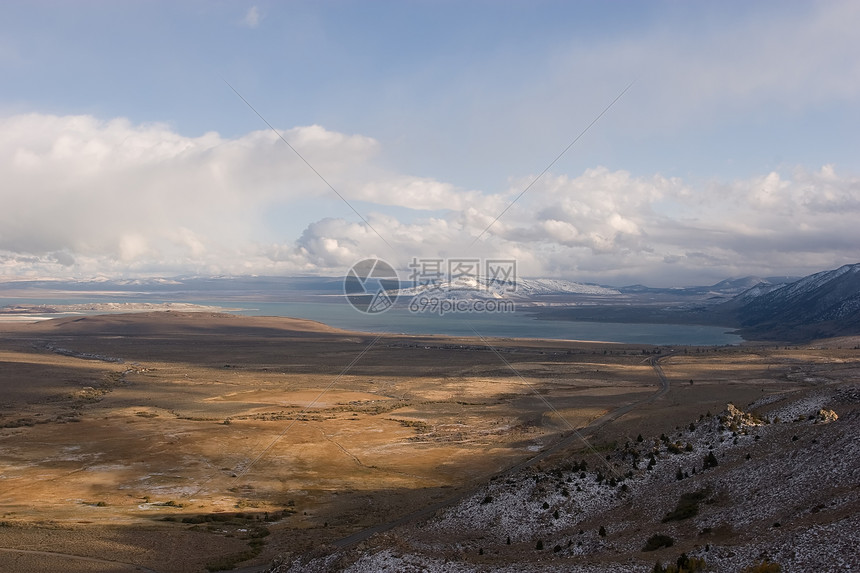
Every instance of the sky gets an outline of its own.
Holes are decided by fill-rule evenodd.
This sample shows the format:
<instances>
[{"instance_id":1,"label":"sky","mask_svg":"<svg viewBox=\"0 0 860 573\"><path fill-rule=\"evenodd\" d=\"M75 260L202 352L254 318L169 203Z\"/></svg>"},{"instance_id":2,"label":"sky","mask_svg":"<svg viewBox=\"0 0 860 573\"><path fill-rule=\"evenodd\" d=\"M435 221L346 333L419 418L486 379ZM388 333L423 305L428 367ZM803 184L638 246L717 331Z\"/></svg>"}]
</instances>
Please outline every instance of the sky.
<instances>
[{"instance_id":1,"label":"sky","mask_svg":"<svg viewBox=\"0 0 860 573\"><path fill-rule=\"evenodd\" d=\"M518 274L612 285L684 286L710 284L728 277L805 275L860 260L860 2L511 1L100 1L9 1L0 3L0 278L73 278L211 275L342 275L355 261L378 256L404 271L412 260L467 258L517 260Z\"/></svg>"}]
</instances>

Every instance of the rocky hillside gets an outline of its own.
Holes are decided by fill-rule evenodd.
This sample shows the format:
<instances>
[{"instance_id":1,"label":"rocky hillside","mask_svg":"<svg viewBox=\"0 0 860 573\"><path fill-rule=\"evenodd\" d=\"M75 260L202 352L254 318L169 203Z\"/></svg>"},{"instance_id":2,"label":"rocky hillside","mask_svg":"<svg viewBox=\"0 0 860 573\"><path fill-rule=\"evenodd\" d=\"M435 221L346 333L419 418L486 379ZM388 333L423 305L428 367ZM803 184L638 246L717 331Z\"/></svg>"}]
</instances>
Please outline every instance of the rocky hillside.
<instances>
[{"instance_id":1,"label":"rocky hillside","mask_svg":"<svg viewBox=\"0 0 860 573\"><path fill-rule=\"evenodd\" d=\"M811 275L800 280L774 289L766 285L758 285L726 304L721 310L735 315L745 338L801 342L819 338L860 334L860 263Z\"/></svg>"},{"instance_id":2,"label":"rocky hillside","mask_svg":"<svg viewBox=\"0 0 860 573\"><path fill-rule=\"evenodd\" d=\"M730 404L724 412L695 419L669 435L643 437L596 452L582 453L549 466L530 468L490 482L473 495L424 522L398 528L345 551L325 546L313 556L286 556L271 572L345 571L534 572L573 572L678 570L679 563L687 571L844 571L860 569L860 448L860 388L854 384L838 384L785 395L772 395L739 409Z\"/></svg>"}]
</instances>

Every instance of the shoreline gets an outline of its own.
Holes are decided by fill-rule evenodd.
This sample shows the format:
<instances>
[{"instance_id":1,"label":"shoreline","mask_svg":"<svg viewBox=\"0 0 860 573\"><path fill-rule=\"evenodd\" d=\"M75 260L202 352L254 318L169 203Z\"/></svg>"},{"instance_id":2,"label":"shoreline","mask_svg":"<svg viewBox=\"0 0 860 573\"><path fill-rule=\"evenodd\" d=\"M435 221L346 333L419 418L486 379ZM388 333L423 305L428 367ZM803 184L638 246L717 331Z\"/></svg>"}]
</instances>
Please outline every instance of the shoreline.
<instances>
[{"instance_id":1,"label":"shoreline","mask_svg":"<svg viewBox=\"0 0 860 573\"><path fill-rule=\"evenodd\" d=\"M702 341L697 330L721 328L710 325L674 325L655 323L627 323L584 321L558 321L571 327L570 332L540 332L530 336L526 325L514 332L503 323L498 325L483 323L473 327L471 322L461 319L446 323L428 321L411 324L398 322L404 317L393 315L392 327L380 323L378 315L368 315L375 324L357 325L353 319L338 320L337 316L315 316L295 314L247 314L252 311L268 312L274 309L254 309L191 303L153 303L149 302L113 303L83 303L56 305L42 304L18 304L0 308L0 324L31 324L73 317L115 316L129 314L180 312L207 314L218 314L247 319L261 318L309 320L337 329L365 335L428 337L447 339L486 339L527 342L536 341L645 346L734 347L756 342L745 339L735 333L723 332L738 337L733 341ZM678 329L687 330L693 338L685 341L683 334L674 334ZM599 335L590 337L576 336L582 333ZM599 338L602 330L608 337ZM618 340L624 336L629 336L628 340ZM285 308L287 312L295 309Z\"/></svg>"}]
</instances>

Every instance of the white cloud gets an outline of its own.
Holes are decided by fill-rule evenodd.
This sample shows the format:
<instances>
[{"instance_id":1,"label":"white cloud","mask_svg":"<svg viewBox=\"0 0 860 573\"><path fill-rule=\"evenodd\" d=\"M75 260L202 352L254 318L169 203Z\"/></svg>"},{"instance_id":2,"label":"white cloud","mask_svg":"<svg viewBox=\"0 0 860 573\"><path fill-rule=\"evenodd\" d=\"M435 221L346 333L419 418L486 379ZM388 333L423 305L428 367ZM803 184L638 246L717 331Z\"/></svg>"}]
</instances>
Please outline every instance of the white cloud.
<instances>
[{"instance_id":1,"label":"white cloud","mask_svg":"<svg viewBox=\"0 0 860 573\"><path fill-rule=\"evenodd\" d=\"M860 215L860 180L839 177L829 165L814 173L799 171L788 178L775 173L747 180L712 184L702 189L690 189L677 179L632 177L629 173L597 168L575 178L555 176L532 190L473 248L470 240L484 228L459 211L446 219L424 219L405 225L393 219L371 218L372 223L398 251L392 255L365 227L341 220L329 220L308 226L300 242L305 252L323 265L335 268L371 253L405 266L404 257L469 256L518 257L522 274L541 276L553 275L598 282L648 282L652 284L694 283L748 274L759 275L804 274L856 260L855 244L860 244L860 232L854 222ZM822 208L821 201L835 201L841 209ZM762 192L772 195L763 201Z\"/></svg>"},{"instance_id":2,"label":"white cloud","mask_svg":"<svg viewBox=\"0 0 860 573\"><path fill-rule=\"evenodd\" d=\"M713 181L695 186L662 175L640 176L596 166L577 176L547 174L473 245L476 238L531 180L531 176L511 180L508 190L495 194L459 189L449 183L392 172L380 166L385 152L372 138L334 133L316 125L286 130L285 137L355 205L385 240L353 215L271 131L256 131L230 140L214 133L185 138L166 125L134 125L123 119L103 121L87 116L55 116L32 114L0 119L0 276L39 275L76 276L203 273L338 273L359 259L378 255L404 268L412 257L516 257L522 275L555 276L598 282L690 283L746 274L804 274L856 260L856 245L860 243L860 179L843 176L830 164L816 171L774 172L736 181ZM322 211L297 214L302 225L287 231L268 215L273 210L306 209L313 202L335 202L345 216L322 216Z\"/></svg>"},{"instance_id":3,"label":"white cloud","mask_svg":"<svg viewBox=\"0 0 860 573\"><path fill-rule=\"evenodd\" d=\"M258 27L261 21L261 16L259 10L257 6L251 6L247 12L241 22L246 26L253 29Z\"/></svg>"},{"instance_id":4,"label":"white cloud","mask_svg":"<svg viewBox=\"0 0 860 573\"><path fill-rule=\"evenodd\" d=\"M231 140L211 132L198 137L184 137L165 124L134 125L124 119L102 121L90 116L60 116L29 114L1 118L0 123L0 251L31 258L40 265L50 264L52 253L62 253L65 264L73 257L81 273L94 271L85 261L100 260L105 272L135 272L161 266L166 270L209 268L225 270L245 267L249 259L248 246L266 236L282 236L276 224L266 220L266 213L274 208L289 209L292 204L325 199L348 211L322 182L271 130L255 131ZM388 172L375 164L379 144L369 137L332 132L316 125L285 130L284 137L352 203L367 201L378 205L420 209L446 209L463 204L464 197L479 201L476 191L460 195L454 185ZM317 259L311 264L324 266L344 257L348 247L325 240L311 245ZM309 263L292 258L291 264L304 271ZM0 273L9 275L12 264L9 258ZM268 264L263 252L258 264ZM360 228L353 226L350 233L360 234Z\"/></svg>"}]
</instances>

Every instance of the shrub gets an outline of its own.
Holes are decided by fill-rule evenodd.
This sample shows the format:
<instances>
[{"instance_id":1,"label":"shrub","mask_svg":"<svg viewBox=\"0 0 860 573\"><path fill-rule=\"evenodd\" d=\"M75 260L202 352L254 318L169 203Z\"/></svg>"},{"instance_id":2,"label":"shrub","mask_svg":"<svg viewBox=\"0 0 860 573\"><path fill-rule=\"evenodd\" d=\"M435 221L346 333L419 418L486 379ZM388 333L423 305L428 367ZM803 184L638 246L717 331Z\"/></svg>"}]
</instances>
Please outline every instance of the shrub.
<instances>
[{"instance_id":1,"label":"shrub","mask_svg":"<svg viewBox=\"0 0 860 573\"><path fill-rule=\"evenodd\" d=\"M539 539L536 544L535 549L538 550L542 550L544 549L544 545L542 540Z\"/></svg>"},{"instance_id":2,"label":"shrub","mask_svg":"<svg viewBox=\"0 0 860 573\"><path fill-rule=\"evenodd\" d=\"M704 460L703 469L706 469L718 466L718 460L711 450Z\"/></svg>"},{"instance_id":3,"label":"shrub","mask_svg":"<svg viewBox=\"0 0 860 573\"><path fill-rule=\"evenodd\" d=\"M683 520L694 516L698 513L699 503L705 499L711 493L707 487L696 491L682 494L675 508L664 516L662 522L677 521Z\"/></svg>"},{"instance_id":4,"label":"shrub","mask_svg":"<svg viewBox=\"0 0 860 573\"><path fill-rule=\"evenodd\" d=\"M607 533L605 527L602 525L601 525L598 532L599 536L604 537L606 537Z\"/></svg>"},{"instance_id":5,"label":"shrub","mask_svg":"<svg viewBox=\"0 0 860 573\"><path fill-rule=\"evenodd\" d=\"M703 558L688 557L684 552L678 558L675 564L670 564L665 567L658 560L652 570L655 573L694 573L703 570L706 564Z\"/></svg>"},{"instance_id":6,"label":"shrub","mask_svg":"<svg viewBox=\"0 0 860 573\"><path fill-rule=\"evenodd\" d=\"M668 535L662 534L655 534L648 538L643 549L644 552L657 550L666 547L671 547L674 543L674 539Z\"/></svg>"},{"instance_id":7,"label":"shrub","mask_svg":"<svg viewBox=\"0 0 860 573\"><path fill-rule=\"evenodd\" d=\"M249 538L254 539L261 539L266 537L270 535L270 530L265 527L256 526L248 534Z\"/></svg>"},{"instance_id":8,"label":"shrub","mask_svg":"<svg viewBox=\"0 0 860 573\"><path fill-rule=\"evenodd\" d=\"M683 552L677 559L675 567L673 569L671 566L667 568L667 573L673 572L682 573L688 572L692 573L703 570L706 564L703 558L689 557Z\"/></svg>"}]
</instances>

